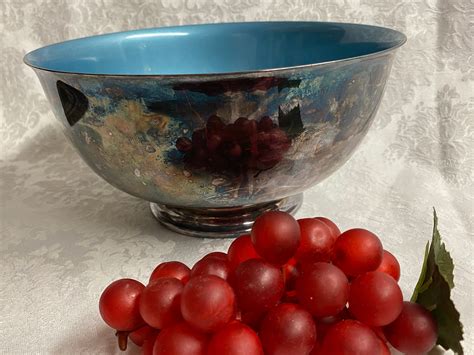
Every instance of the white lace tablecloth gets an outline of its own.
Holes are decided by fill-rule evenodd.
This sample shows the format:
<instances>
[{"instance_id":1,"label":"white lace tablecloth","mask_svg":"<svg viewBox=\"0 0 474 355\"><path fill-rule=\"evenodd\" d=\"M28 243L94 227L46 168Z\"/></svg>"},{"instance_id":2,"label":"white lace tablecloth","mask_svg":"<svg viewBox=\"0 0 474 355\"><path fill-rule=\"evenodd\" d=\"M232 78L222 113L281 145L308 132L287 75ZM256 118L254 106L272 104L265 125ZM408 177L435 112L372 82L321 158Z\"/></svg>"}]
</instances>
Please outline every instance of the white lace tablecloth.
<instances>
[{"instance_id":1,"label":"white lace tablecloth","mask_svg":"<svg viewBox=\"0 0 474 355\"><path fill-rule=\"evenodd\" d=\"M33 71L21 63L25 52L46 44L80 36L124 29L184 23L278 19L323 20L359 22L389 26L407 33L408 43L399 51L378 116L366 139L351 160L330 178L308 191L298 216L327 215L342 228L363 227L378 233L386 247L397 255L402 267L401 287L408 298L419 275L424 246L431 235L433 205L438 211L441 233L456 263L454 298L465 326L465 349L467 354L474 354L473 327L473 289L474 111L473 2L468 0L378 1L243 0L227 1L196 0L176 1L112 1L2 0L0 4L0 141L0 354L103 354L116 353L113 331L101 321L98 311L98 299L103 288L114 279L128 276L146 281L153 267L164 260L182 260L190 265L210 250L226 250L231 240L196 239L180 236L161 227L153 218L146 203L116 190L95 175L81 160L60 132Z\"/></svg>"}]
</instances>

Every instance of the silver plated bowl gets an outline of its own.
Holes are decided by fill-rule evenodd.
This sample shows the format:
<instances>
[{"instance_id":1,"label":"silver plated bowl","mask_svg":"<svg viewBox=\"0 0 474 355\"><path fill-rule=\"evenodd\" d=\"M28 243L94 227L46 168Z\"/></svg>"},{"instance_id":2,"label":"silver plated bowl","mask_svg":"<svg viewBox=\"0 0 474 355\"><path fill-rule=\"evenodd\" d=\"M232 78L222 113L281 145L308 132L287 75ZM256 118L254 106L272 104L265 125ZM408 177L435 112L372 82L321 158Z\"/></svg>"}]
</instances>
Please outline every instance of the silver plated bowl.
<instances>
[{"instance_id":1,"label":"silver plated bowl","mask_svg":"<svg viewBox=\"0 0 474 355\"><path fill-rule=\"evenodd\" d=\"M407 40L400 32L375 26L314 22L257 22L169 27L116 33L73 40L41 48L26 55L24 61L36 71L54 112L66 135L89 166L110 184L130 194L150 202L152 211L158 220L170 228L188 235L207 237L233 236L248 231L256 216L263 211L277 209L293 212L301 205L302 192L327 177L347 161L369 129L381 100L396 49Z\"/></svg>"}]
</instances>

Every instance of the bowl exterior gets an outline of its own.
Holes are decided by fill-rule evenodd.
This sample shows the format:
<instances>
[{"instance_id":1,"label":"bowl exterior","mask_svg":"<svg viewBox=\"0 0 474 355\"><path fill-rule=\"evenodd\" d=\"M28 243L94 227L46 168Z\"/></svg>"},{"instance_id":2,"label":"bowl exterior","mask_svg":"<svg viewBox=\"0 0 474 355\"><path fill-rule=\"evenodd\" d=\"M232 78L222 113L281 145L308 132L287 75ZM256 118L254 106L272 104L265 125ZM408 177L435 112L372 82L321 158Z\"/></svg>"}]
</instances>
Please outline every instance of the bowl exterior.
<instances>
[{"instance_id":1,"label":"bowl exterior","mask_svg":"<svg viewBox=\"0 0 474 355\"><path fill-rule=\"evenodd\" d=\"M106 76L73 74L36 70L51 105L67 136L87 164L99 175L114 186L130 194L152 202L183 207L210 208L229 207L269 202L301 192L324 179L346 162L369 129L381 100L394 56L394 50L376 55L301 68L240 74L165 77L155 76Z\"/></svg>"}]
</instances>

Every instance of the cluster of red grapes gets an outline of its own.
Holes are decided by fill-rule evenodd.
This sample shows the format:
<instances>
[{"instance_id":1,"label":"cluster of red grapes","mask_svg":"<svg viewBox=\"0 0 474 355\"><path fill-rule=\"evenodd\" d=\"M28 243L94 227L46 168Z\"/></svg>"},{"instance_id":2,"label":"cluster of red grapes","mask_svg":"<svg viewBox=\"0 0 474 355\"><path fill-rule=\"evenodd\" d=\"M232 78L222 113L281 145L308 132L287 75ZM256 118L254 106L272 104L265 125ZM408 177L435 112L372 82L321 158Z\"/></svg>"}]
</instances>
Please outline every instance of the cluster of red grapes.
<instances>
[{"instance_id":1,"label":"cluster of red grapes","mask_svg":"<svg viewBox=\"0 0 474 355\"><path fill-rule=\"evenodd\" d=\"M241 117L231 124L224 124L219 116L213 115L207 120L206 127L194 131L191 139L184 137L177 138L176 148L184 154L184 161L194 167L220 171L225 170L238 170L245 168L260 170L271 168L282 160L284 153L289 149L291 142L284 131L276 126L270 117L265 116L258 121Z\"/></svg>"},{"instance_id":2,"label":"cluster of red grapes","mask_svg":"<svg viewBox=\"0 0 474 355\"><path fill-rule=\"evenodd\" d=\"M289 214L275 211L263 214L255 221L250 235L241 236L233 241L227 253L215 252L206 255L190 269L179 261L165 262L155 268L146 287L138 281L127 279L115 281L104 290L100 300L100 313L107 324L118 331L119 344L123 349L127 336L142 349L143 354L167 355L257 355L261 354L304 355L385 355L390 354L387 342L400 351L411 354L425 353L435 345L437 338L437 326L431 314L416 303L404 302L398 282L400 271L399 263L392 254L384 250L378 236L364 229L351 229L341 234L337 226L330 220L320 217L296 220Z\"/></svg>"}]
</instances>

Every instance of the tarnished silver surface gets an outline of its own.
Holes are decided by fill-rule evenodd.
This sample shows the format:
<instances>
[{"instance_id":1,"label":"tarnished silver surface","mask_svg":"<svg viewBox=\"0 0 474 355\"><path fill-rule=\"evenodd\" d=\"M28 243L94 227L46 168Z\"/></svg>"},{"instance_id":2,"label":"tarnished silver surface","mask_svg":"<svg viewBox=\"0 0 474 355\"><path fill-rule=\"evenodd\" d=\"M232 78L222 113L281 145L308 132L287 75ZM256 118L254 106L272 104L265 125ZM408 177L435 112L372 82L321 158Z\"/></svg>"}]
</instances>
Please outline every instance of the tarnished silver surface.
<instances>
[{"instance_id":1,"label":"tarnished silver surface","mask_svg":"<svg viewBox=\"0 0 474 355\"><path fill-rule=\"evenodd\" d=\"M181 221L182 213L199 209L206 211L222 208L226 211L239 209L243 206L264 205L299 194L328 176L346 162L366 134L378 109L390 71L396 47L376 53L319 64L242 73L165 76L111 75L65 73L35 69L56 115L63 125L65 133L82 157L95 172L114 186L130 194L156 204L154 210L160 210L159 219L166 225L177 223L175 229L189 232L191 225ZM226 227L227 220L222 217L224 235L245 228ZM216 219L212 223L216 232L221 230ZM209 227L206 233L213 233Z\"/></svg>"}]
</instances>

